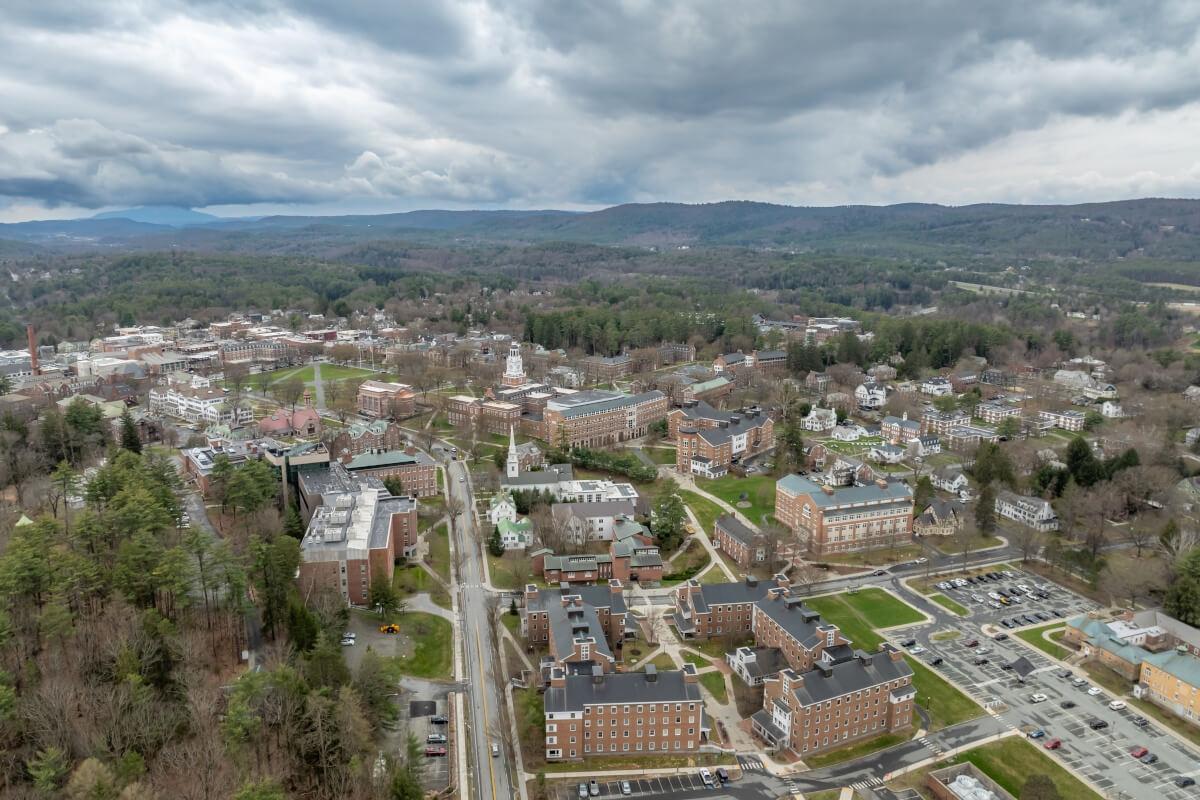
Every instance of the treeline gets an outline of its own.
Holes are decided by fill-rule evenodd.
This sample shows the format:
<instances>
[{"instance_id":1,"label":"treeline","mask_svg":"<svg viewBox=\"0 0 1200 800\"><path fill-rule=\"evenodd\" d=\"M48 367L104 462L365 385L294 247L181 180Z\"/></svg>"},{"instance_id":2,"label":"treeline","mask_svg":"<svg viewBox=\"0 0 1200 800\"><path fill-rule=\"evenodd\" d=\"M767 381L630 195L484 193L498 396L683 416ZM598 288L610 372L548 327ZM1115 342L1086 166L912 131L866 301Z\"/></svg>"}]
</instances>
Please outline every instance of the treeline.
<instances>
[{"instance_id":1,"label":"treeline","mask_svg":"<svg viewBox=\"0 0 1200 800\"><path fill-rule=\"evenodd\" d=\"M226 797L278 800L291 796L376 800L422 797L411 760L389 759L374 769L383 727L395 713L388 696L394 686L384 661L369 651L352 678L337 639L347 622L340 596L301 601L293 583L300 556L297 538L250 523L244 546L181 523L180 484L172 459L116 449L86 484L65 460L51 476L52 514L13 528L0 559L0 789L7 795L136 800ZM230 505L259 505L268 493L265 472L252 468L245 478L221 476ZM222 691L249 642L246 632L260 628L267 641L265 669L247 673Z\"/></svg>"}]
</instances>

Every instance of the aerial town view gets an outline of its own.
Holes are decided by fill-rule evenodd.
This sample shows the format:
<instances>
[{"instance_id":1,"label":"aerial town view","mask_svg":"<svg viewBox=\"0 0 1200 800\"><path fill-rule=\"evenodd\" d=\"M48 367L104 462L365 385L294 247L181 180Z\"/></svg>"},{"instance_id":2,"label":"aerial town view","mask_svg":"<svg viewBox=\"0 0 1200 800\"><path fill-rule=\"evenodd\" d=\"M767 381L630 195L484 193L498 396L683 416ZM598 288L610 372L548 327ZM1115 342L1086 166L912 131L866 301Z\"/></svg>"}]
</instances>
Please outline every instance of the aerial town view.
<instances>
[{"instance_id":1,"label":"aerial town view","mask_svg":"<svg viewBox=\"0 0 1200 800\"><path fill-rule=\"evenodd\" d=\"M678 2L188 2L0 3L0 611L0 800L659 800L1200 800L1200 133L1200 6L1184 3L847 4Z\"/></svg>"}]
</instances>

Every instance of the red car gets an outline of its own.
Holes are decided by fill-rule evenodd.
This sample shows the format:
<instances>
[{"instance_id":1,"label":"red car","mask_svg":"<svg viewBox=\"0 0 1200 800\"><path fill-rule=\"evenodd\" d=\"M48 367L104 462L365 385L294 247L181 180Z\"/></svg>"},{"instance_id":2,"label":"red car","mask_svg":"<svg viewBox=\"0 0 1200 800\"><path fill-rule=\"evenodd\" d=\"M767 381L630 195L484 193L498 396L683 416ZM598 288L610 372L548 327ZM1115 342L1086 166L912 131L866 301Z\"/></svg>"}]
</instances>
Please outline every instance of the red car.
<instances>
[{"instance_id":1,"label":"red car","mask_svg":"<svg viewBox=\"0 0 1200 800\"><path fill-rule=\"evenodd\" d=\"M1146 755L1150 751L1144 746L1136 746L1130 750L1130 755L1135 758L1139 759Z\"/></svg>"},{"instance_id":2,"label":"red car","mask_svg":"<svg viewBox=\"0 0 1200 800\"><path fill-rule=\"evenodd\" d=\"M1044 748L1051 750L1055 750L1059 749L1062 745L1061 739L1057 738L1053 738L1045 743Z\"/></svg>"},{"instance_id":3,"label":"red car","mask_svg":"<svg viewBox=\"0 0 1200 800\"><path fill-rule=\"evenodd\" d=\"M978 639L972 639L964 644L965 647L970 648L978 647L980 643Z\"/></svg>"},{"instance_id":4,"label":"red car","mask_svg":"<svg viewBox=\"0 0 1200 800\"><path fill-rule=\"evenodd\" d=\"M425 753L426 757L447 756L447 748L443 746L430 746L425 748Z\"/></svg>"}]
</instances>

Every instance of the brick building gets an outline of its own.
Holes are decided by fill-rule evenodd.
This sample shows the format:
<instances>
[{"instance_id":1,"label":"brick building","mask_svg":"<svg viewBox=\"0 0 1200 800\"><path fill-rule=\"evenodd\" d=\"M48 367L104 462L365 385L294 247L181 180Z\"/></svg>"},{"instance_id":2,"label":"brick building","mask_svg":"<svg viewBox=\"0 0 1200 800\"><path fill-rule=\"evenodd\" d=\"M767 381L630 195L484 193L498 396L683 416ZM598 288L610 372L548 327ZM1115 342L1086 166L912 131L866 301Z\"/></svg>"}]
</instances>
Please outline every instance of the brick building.
<instances>
[{"instance_id":1,"label":"brick building","mask_svg":"<svg viewBox=\"0 0 1200 800\"><path fill-rule=\"evenodd\" d=\"M589 383L609 383L613 381L630 375L633 370L633 362L628 354L621 354L613 357L593 356L583 359L581 365L585 380Z\"/></svg>"},{"instance_id":2,"label":"brick building","mask_svg":"<svg viewBox=\"0 0 1200 800\"><path fill-rule=\"evenodd\" d=\"M886 643L877 653L833 647L806 672L788 668L765 680L764 708L752 715L752 730L774 749L786 749L803 758L860 740L911 728L916 689L912 684L912 670L899 652Z\"/></svg>"},{"instance_id":3,"label":"brick building","mask_svg":"<svg viewBox=\"0 0 1200 800\"><path fill-rule=\"evenodd\" d=\"M770 417L755 410L737 413L717 412L709 418L693 418L681 424L676 431L677 450L676 469L683 474L694 474L712 478L725 475L733 464L772 450L775 444L774 423ZM672 415L681 409L674 409Z\"/></svg>"},{"instance_id":4,"label":"brick building","mask_svg":"<svg viewBox=\"0 0 1200 800\"><path fill-rule=\"evenodd\" d=\"M815 556L848 552L906 543L912 539L913 510L912 489L903 483L879 480L872 483L841 486L818 483L809 477L792 474L777 481L775 515L779 522L797 534Z\"/></svg>"},{"instance_id":5,"label":"brick building","mask_svg":"<svg viewBox=\"0 0 1200 800\"><path fill-rule=\"evenodd\" d=\"M526 585L524 593L524 606L521 610L521 635L529 644L548 644L551 658L556 665L598 660L611 671L615 666L614 652L626 637L628 611L623 594L624 584L614 579L604 584L592 586L561 584L558 589L540 589L534 584ZM592 645L587 658L583 657L580 646L585 640Z\"/></svg>"},{"instance_id":6,"label":"brick building","mask_svg":"<svg viewBox=\"0 0 1200 800\"><path fill-rule=\"evenodd\" d=\"M395 560L414 554L418 534L417 501L412 498L391 496L386 490L370 483L361 483L349 491L336 491L322 497L321 504L314 509L301 545L301 559L297 579L301 594L306 597L323 590L335 591L350 605L366 605L371 581L378 579L392 582Z\"/></svg>"},{"instance_id":7,"label":"brick building","mask_svg":"<svg viewBox=\"0 0 1200 800\"><path fill-rule=\"evenodd\" d=\"M682 669L660 672L651 664L641 673L606 674L595 666L591 674L571 674L564 668L553 668L544 699L547 760L580 759L595 755L615 755L619 753L686 753L698 751L708 729L695 667L686 663Z\"/></svg>"},{"instance_id":8,"label":"brick building","mask_svg":"<svg viewBox=\"0 0 1200 800\"><path fill-rule=\"evenodd\" d=\"M402 449L408 440L399 424L380 419L368 423L358 422L353 423L334 438L330 449L335 458L346 456L356 456L369 451Z\"/></svg>"},{"instance_id":9,"label":"brick building","mask_svg":"<svg viewBox=\"0 0 1200 800\"><path fill-rule=\"evenodd\" d=\"M543 428L545 439L553 446L604 447L646 435L652 425L664 419L668 409L668 400L662 392L656 390L635 395L599 390L589 390L556 397L548 401L543 412Z\"/></svg>"},{"instance_id":10,"label":"brick building","mask_svg":"<svg viewBox=\"0 0 1200 800\"><path fill-rule=\"evenodd\" d=\"M417 497L432 497L440 494L437 482L437 466L431 457L409 445L406 449L368 451L355 456L343 456L340 460L351 474L371 475L380 478L398 478L405 493Z\"/></svg>"},{"instance_id":11,"label":"brick building","mask_svg":"<svg viewBox=\"0 0 1200 800\"><path fill-rule=\"evenodd\" d=\"M726 514L715 519L712 534L713 543L716 548L725 553L743 569L748 570L756 564L761 563L767 556L764 536L738 520L734 515Z\"/></svg>"},{"instance_id":12,"label":"brick building","mask_svg":"<svg viewBox=\"0 0 1200 800\"><path fill-rule=\"evenodd\" d=\"M411 387L400 383L368 380L359 385L356 401L356 407L361 415L371 418L401 418L411 416L415 411L415 394Z\"/></svg>"}]
</instances>

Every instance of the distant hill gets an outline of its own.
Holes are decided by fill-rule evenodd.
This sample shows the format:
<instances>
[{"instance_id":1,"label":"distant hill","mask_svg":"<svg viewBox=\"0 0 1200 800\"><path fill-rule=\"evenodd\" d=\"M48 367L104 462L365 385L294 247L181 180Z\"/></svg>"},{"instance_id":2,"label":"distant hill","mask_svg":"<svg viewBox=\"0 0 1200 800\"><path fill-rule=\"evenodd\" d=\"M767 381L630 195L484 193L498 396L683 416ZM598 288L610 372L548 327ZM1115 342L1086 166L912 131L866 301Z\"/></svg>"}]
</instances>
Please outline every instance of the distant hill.
<instances>
[{"instance_id":1,"label":"distant hill","mask_svg":"<svg viewBox=\"0 0 1200 800\"><path fill-rule=\"evenodd\" d=\"M91 220L125 219L135 222L178 227L211 223L221 221L220 217L186 208L174 206L143 206L135 208L105 212L94 215Z\"/></svg>"},{"instance_id":2,"label":"distant hill","mask_svg":"<svg viewBox=\"0 0 1200 800\"><path fill-rule=\"evenodd\" d=\"M887 206L799 207L740 201L693 205L674 203L628 204L586 213L545 210L511 211L489 210L456 211L428 210L379 215L287 216L223 220L185 209L150 208L108 213L89 220L51 221L0 225L0 238L86 248L95 242L152 250L172 246L208 250L322 254L385 239L450 243L467 241L515 244L555 241L664 247L741 247L839 252L860 255L932 258L982 255L1006 259L1068 256L1096 260L1134 258L1200 262L1200 200L1143 199L1067 206L985 204L955 207L916 203Z\"/></svg>"}]
</instances>

